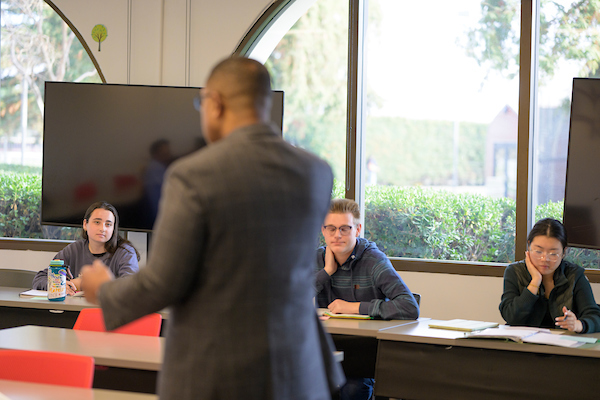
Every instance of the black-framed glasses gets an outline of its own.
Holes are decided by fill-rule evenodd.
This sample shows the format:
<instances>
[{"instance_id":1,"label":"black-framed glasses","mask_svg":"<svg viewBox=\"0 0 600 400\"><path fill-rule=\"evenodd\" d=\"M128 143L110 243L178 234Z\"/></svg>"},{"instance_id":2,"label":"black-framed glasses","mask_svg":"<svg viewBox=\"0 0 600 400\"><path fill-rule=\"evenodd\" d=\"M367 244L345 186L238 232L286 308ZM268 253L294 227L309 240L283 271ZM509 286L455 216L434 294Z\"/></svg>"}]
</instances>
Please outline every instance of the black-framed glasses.
<instances>
[{"instance_id":1,"label":"black-framed glasses","mask_svg":"<svg viewBox=\"0 0 600 400\"><path fill-rule=\"evenodd\" d=\"M350 234L353 227L353 226L344 225L339 227L340 228L330 225L324 225L323 228L327 234L332 235L334 235L338 229L339 229L340 233L340 234L345 236Z\"/></svg>"}]
</instances>

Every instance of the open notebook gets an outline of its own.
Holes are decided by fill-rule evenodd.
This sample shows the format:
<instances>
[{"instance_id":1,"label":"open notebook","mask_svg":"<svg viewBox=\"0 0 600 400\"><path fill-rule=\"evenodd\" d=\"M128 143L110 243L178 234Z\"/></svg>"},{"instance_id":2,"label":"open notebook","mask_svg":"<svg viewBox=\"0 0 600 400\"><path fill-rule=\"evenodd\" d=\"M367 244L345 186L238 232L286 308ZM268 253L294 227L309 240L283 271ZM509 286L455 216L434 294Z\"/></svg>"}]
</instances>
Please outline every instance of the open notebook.
<instances>
[{"instance_id":1,"label":"open notebook","mask_svg":"<svg viewBox=\"0 0 600 400\"><path fill-rule=\"evenodd\" d=\"M555 331L554 333L548 329L512 326L513 327L493 328L487 329L480 331L467 334L464 338L479 339L502 339L514 341L520 343L528 343L552 345L564 347L578 347L586 343L596 343L598 339L591 337L577 335L563 334L567 331Z\"/></svg>"}]
</instances>

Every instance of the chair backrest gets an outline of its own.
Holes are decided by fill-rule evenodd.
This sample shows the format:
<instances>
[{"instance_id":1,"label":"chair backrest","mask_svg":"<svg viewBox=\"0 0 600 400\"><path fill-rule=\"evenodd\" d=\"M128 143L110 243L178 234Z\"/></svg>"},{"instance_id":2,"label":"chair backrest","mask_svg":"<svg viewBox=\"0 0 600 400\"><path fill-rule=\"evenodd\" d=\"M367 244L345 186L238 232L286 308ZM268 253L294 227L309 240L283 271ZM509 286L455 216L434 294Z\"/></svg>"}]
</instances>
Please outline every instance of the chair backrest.
<instances>
[{"instance_id":1,"label":"chair backrest","mask_svg":"<svg viewBox=\"0 0 600 400\"><path fill-rule=\"evenodd\" d=\"M421 295L418 293L412 293L414 298L415 298L415 302L416 301L418 306L420 307Z\"/></svg>"},{"instance_id":2,"label":"chair backrest","mask_svg":"<svg viewBox=\"0 0 600 400\"><path fill-rule=\"evenodd\" d=\"M86 388L91 388L94 375L94 361L93 357L73 354L54 352L17 350L0 350L0 379L67 386Z\"/></svg>"},{"instance_id":3,"label":"chair backrest","mask_svg":"<svg viewBox=\"0 0 600 400\"><path fill-rule=\"evenodd\" d=\"M162 317L159 313L153 313L140 318L116 329L110 332L125 334L128 334L159 337L161 327ZM87 308L80 311L79 315L73 327L74 330L82 330L104 332L106 331L102 310L99 308Z\"/></svg>"},{"instance_id":4,"label":"chair backrest","mask_svg":"<svg viewBox=\"0 0 600 400\"><path fill-rule=\"evenodd\" d=\"M33 279L37 272L35 271L24 270L14 269L0 269L0 286L10 287L27 288L31 288Z\"/></svg>"}]
</instances>

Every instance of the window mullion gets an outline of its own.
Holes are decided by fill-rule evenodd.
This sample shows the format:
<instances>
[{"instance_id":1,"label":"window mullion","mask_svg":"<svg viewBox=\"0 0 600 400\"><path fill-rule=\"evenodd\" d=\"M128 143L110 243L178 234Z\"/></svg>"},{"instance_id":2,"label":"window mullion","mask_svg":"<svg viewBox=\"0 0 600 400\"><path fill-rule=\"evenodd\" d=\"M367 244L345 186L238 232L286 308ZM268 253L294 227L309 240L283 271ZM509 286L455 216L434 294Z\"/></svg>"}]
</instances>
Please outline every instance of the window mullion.
<instances>
[{"instance_id":1,"label":"window mullion","mask_svg":"<svg viewBox=\"0 0 600 400\"><path fill-rule=\"evenodd\" d=\"M521 35L520 39L519 86L518 140L517 145L517 172L516 207L515 259L522 259L526 249L527 232L532 225L532 182L531 177L532 157L534 101L535 69L537 57L535 31L537 26L536 22L539 9L538 0L521 0Z\"/></svg>"},{"instance_id":2,"label":"window mullion","mask_svg":"<svg viewBox=\"0 0 600 400\"><path fill-rule=\"evenodd\" d=\"M368 0L350 0L349 13L348 68L347 118L346 165L346 176L345 197L353 199L358 202L361 208L361 215L364 219L364 187L362 178L365 164L364 151L365 143L364 139L365 93L365 58L364 51L366 40L366 33Z\"/></svg>"}]
</instances>

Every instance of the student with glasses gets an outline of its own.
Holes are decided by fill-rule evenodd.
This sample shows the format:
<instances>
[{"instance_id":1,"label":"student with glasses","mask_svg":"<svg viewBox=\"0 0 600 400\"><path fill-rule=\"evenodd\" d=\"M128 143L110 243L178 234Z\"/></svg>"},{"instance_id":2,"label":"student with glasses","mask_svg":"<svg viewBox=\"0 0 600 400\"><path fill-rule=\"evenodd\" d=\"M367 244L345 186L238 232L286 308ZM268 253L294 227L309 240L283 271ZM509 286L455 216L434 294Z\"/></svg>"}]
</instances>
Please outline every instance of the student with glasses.
<instances>
[{"instance_id":1,"label":"student with glasses","mask_svg":"<svg viewBox=\"0 0 600 400\"><path fill-rule=\"evenodd\" d=\"M327 245L317 250L316 283L316 303L319 307L328 308L332 313L355 314L362 314L381 319L394 319L411 320L419 317L419 308L411 292L392 266L387 256L377 248L375 243L359 237L361 230L359 205L350 199L333 199L321 230ZM370 378L355 377L352 368L343 363L347 378L347 384L341 389L341 399L370 399L372 395L374 380ZM334 337L337 348L350 356L350 344L346 343L342 344ZM360 350L362 344L353 344L353 348Z\"/></svg>"},{"instance_id":2,"label":"student with glasses","mask_svg":"<svg viewBox=\"0 0 600 400\"><path fill-rule=\"evenodd\" d=\"M591 287L584 273L584 268L564 260L567 247L567 234L561 222L547 217L537 222L529 233L525 260L509 265L504 272L504 290L499 308L504 319L510 325L519 325L546 328L560 328L579 333L590 333L600 331L600 307L596 304Z\"/></svg>"}]
</instances>

